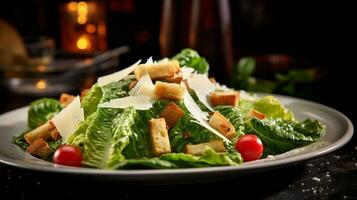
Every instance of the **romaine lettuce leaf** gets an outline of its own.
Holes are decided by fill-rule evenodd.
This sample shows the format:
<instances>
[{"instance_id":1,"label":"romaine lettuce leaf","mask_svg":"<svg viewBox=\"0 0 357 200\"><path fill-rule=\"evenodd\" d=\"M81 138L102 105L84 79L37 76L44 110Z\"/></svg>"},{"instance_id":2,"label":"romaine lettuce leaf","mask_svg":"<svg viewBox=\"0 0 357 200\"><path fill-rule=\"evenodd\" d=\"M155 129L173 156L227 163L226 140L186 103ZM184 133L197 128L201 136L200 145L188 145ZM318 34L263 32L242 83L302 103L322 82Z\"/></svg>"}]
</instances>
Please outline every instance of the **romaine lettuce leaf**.
<instances>
[{"instance_id":1,"label":"romaine lettuce leaf","mask_svg":"<svg viewBox=\"0 0 357 200\"><path fill-rule=\"evenodd\" d=\"M89 124L91 124L94 118L95 114L91 114L90 116L86 118L84 122L80 122L79 126L75 132L71 135L69 136L68 140L68 144L76 146L81 148L84 149L85 137L86 131L88 127Z\"/></svg>"},{"instance_id":2,"label":"romaine lettuce leaf","mask_svg":"<svg viewBox=\"0 0 357 200\"><path fill-rule=\"evenodd\" d=\"M259 98L255 101L250 101L242 99L240 101L238 107L240 112L245 116L249 113L251 109L254 109L264 114L268 117L277 118L282 118L286 120L294 120L294 118L293 113L282 105L280 101L276 98L270 95Z\"/></svg>"},{"instance_id":3,"label":"romaine lettuce leaf","mask_svg":"<svg viewBox=\"0 0 357 200\"><path fill-rule=\"evenodd\" d=\"M252 118L246 125L246 129L248 133L256 134L262 141L264 146L264 154L269 154L273 155L283 153L292 149L306 145L314 142L318 140L324 134L325 128L320 122L316 120L312 120L308 119L302 122L298 122L289 120L284 120L281 118L269 118L264 120L260 120L256 118Z\"/></svg>"},{"instance_id":4,"label":"romaine lettuce leaf","mask_svg":"<svg viewBox=\"0 0 357 200\"><path fill-rule=\"evenodd\" d=\"M131 159L125 160L117 165L116 164L115 169L140 169L144 168L145 169L149 168L160 169L177 168L179 167L175 164L171 162L159 159L160 158L143 158L141 159Z\"/></svg>"},{"instance_id":5,"label":"romaine lettuce leaf","mask_svg":"<svg viewBox=\"0 0 357 200\"><path fill-rule=\"evenodd\" d=\"M123 97L128 96L128 86L132 80L133 79L127 78L126 78L116 82L114 82L110 84L103 86L102 89L103 94L101 99L100 102L101 103L107 102L113 99L119 98Z\"/></svg>"},{"instance_id":6,"label":"romaine lettuce leaf","mask_svg":"<svg viewBox=\"0 0 357 200\"><path fill-rule=\"evenodd\" d=\"M96 85L93 85L89 92L87 94L83 99L81 103L81 107L82 106L84 110L84 113L85 119L97 110L97 107L102 97L102 89L97 85L99 84L94 84Z\"/></svg>"},{"instance_id":7,"label":"romaine lettuce leaf","mask_svg":"<svg viewBox=\"0 0 357 200\"><path fill-rule=\"evenodd\" d=\"M178 60L181 67L188 66L186 67L190 67L194 69L199 73L203 74L207 74L209 70L209 65L205 58L201 57L197 52L191 49L187 48L188 49L184 49L179 53L172 58L174 60Z\"/></svg>"},{"instance_id":8,"label":"romaine lettuce leaf","mask_svg":"<svg viewBox=\"0 0 357 200\"><path fill-rule=\"evenodd\" d=\"M93 117L93 121L88 125L85 136L84 148L85 150L82 163L89 166L99 168L107 168L111 169L126 158L122 155L122 151L129 142L129 137L132 133L131 127L134 123L134 120L136 112L133 108L121 109L102 108L98 108Z\"/></svg>"},{"instance_id":9,"label":"romaine lettuce leaf","mask_svg":"<svg viewBox=\"0 0 357 200\"><path fill-rule=\"evenodd\" d=\"M220 138L206 129L201 126L202 125L197 124L196 120L189 114L185 107L181 106L185 111L186 115L184 115L174 127L170 130L169 134L171 147L174 153L175 152L183 152L184 149L186 144L195 144L207 142L212 141L210 140L220 139Z\"/></svg>"},{"instance_id":10,"label":"romaine lettuce leaf","mask_svg":"<svg viewBox=\"0 0 357 200\"><path fill-rule=\"evenodd\" d=\"M62 110L62 107L58 100L49 98L42 98L31 103L28 112L28 126L30 129L34 129L43 124L52 118L54 115Z\"/></svg>"},{"instance_id":11,"label":"romaine lettuce leaf","mask_svg":"<svg viewBox=\"0 0 357 200\"><path fill-rule=\"evenodd\" d=\"M196 156L188 154L180 153L175 153L165 154L160 157L161 160L165 160L174 163L180 167L197 167L216 166L227 166L231 165L234 166L239 164L231 160L227 153L217 153L212 149L208 146L202 156Z\"/></svg>"},{"instance_id":12,"label":"romaine lettuce leaf","mask_svg":"<svg viewBox=\"0 0 357 200\"><path fill-rule=\"evenodd\" d=\"M289 110L284 107L279 101L279 100L274 97L269 95L270 96L266 96L259 99L254 103L254 109L265 114L268 117L278 118L282 118L286 120L293 120L293 113Z\"/></svg>"},{"instance_id":13,"label":"romaine lettuce leaf","mask_svg":"<svg viewBox=\"0 0 357 200\"><path fill-rule=\"evenodd\" d=\"M130 138L130 142L127 146L123 151L123 155L128 159L148 158L152 157L152 152L149 131L149 126L148 121L153 118L158 118L161 111L170 101L166 100L159 100L154 103L153 107L149 110L136 110L137 113L135 117L135 122L131 129L133 133L131 134Z\"/></svg>"},{"instance_id":14,"label":"romaine lettuce leaf","mask_svg":"<svg viewBox=\"0 0 357 200\"><path fill-rule=\"evenodd\" d=\"M118 164L115 168L123 168L127 169L138 168L180 168L197 167L220 166L237 166L240 162L233 161L227 153L217 153L208 146L202 156L196 156L188 154L182 153L171 153L165 154L158 158L129 159L122 162Z\"/></svg>"},{"instance_id":15,"label":"romaine lettuce leaf","mask_svg":"<svg viewBox=\"0 0 357 200\"><path fill-rule=\"evenodd\" d=\"M240 99L238 106L239 111L244 115L242 116L246 116L249 113L252 108L254 108L254 103L255 102L251 101Z\"/></svg>"},{"instance_id":16,"label":"romaine lettuce leaf","mask_svg":"<svg viewBox=\"0 0 357 200\"><path fill-rule=\"evenodd\" d=\"M12 140L12 144L13 143L20 147L21 149L26 150L29 145L24 138L24 135L29 131L26 131L21 134L17 136L14 136Z\"/></svg>"}]
</instances>

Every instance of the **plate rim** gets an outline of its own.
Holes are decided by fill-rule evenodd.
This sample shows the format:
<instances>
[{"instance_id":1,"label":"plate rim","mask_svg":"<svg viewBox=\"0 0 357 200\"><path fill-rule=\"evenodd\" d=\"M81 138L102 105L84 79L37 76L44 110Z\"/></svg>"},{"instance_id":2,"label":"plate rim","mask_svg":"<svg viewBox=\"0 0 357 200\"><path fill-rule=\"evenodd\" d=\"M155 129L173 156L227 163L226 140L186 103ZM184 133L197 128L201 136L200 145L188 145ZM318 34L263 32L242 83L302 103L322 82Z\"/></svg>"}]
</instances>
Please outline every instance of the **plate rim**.
<instances>
[{"instance_id":1,"label":"plate rim","mask_svg":"<svg viewBox=\"0 0 357 200\"><path fill-rule=\"evenodd\" d=\"M43 172L49 172L54 173L99 176L106 176L111 175L111 176L127 178L139 176L155 176L166 175L189 174L197 174L195 175L209 174L213 172L220 172L257 171L261 171L293 164L302 162L310 159L322 156L337 150L349 142L353 135L354 131L354 127L352 122L346 115L331 107L309 100L284 95L267 93L255 93L259 95L271 95L280 98L287 98L296 101L303 102L317 106L330 111L340 117L347 126L344 135L339 139L328 145L316 150L306 153L292 156L287 158L258 163L246 164L235 166L218 166L198 168L159 169L147 169L125 170L121 169L117 170L100 169L86 168L81 168L59 165L58 169L54 163L54 167L50 167L38 165L21 160L7 157L0 152L0 163L10 166L18 168ZM0 117L18 112L22 109L27 109L29 106L25 106L0 114ZM20 163L13 162L15 161Z\"/></svg>"}]
</instances>

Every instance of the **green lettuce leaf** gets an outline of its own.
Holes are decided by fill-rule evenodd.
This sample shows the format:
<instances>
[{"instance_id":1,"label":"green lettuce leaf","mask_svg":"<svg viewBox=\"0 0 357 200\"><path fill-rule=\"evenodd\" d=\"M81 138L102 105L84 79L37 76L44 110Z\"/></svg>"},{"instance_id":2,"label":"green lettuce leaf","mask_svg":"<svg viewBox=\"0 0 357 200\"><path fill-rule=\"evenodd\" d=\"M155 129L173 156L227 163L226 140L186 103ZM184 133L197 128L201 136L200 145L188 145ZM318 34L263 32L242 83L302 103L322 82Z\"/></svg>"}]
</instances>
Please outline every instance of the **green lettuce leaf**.
<instances>
[{"instance_id":1,"label":"green lettuce leaf","mask_svg":"<svg viewBox=\"0 0 357 200\"><path fill-rule=\"evenodd\" d=\"M85 119L97 110L97 107L102 97L102 89L97 85L99 84L94 84L96 85L93 85L89 92L85 96L82 101L81 104L84 110L84 113Z\"/></svg>"},{"instance_id":2,"label":"green lettuce leaf","mask_svg":"<svg viewBox=\"0 0 357 200\"><path fill-rule=\"evenodd\" d=\"M26 150L29 145L24 138L24 135L29 131L26 131L21 134L17 136L14 136L12 139L12 143L13 143L20 147L21 149Z\"/></svg>"},{"instance_id":3,"label":"green lettuce leaf","mask_svg":"<svg viewBox=\"0 0 357 200\"><path fill-rule=\"evenodd\" d=\"M241 99L239 102L238 107L239 111L244 115L242 116L246 116L249 113L252 108L254 108L254 102L252 101L245 100Z\"/></svg>"},{"instance_id":4,"label":"green lettuce leaf","mask_svg":"<svg viewBox=\"0 0 357 200\"><path fill-rule=\"evenodd\" d=\"M125 160L117 165L115 168L116 169L120 168L121 169L148 169L146 168L160 169L177 168L179 167L175 164L171 162L159 159L160 158L143 158L141 159L131 159Z\"/></svg>"},{"instance_id":5,"label":"green lettuce leaf","mask_svg":"<svg viewBox=\"0 0 357 200\"><path fill-rule=\"evenodd\" d=\"M155 102L153 106L150 110L136 110L137 113L135 117L135 122L132 128L132 133L130 137L130 142L127 146L123 151L123 155L128 159L148 158L152 157L152 153L150 137L149 130L149 126L148 121L153 118L158 118L161 111L170 101L166 100L160 100Z\"/></svg>"},{"instance_id":6,"label":"green lettuce leaf","mask_svg":"<svg viewBox=\"0 0 357 200\"><path fill-rule=\"evenodd\" d=\"M126 158L122 155L122 150L128 145L129 141L129 137L132 133L131 127L134 123L134 120L136 112L133 108L121 109L102 108L98 108L93 117L92 122L88 126L85 136L84 147L85 150L83 158L83 164L93 167L100 168L107 168L111 169Z\"/></svg>"},{"instance_id":7,"label":"green lettuce leaf","mask_svg":"<svg viewBox=\"0 0 357 200\"><path fill-rule=\"evenodd\" d=\"M68 144L76 146L81 148L84 149L84 145L85 141L86 131L88 127L93 121L95 114L91 114L90 116L86 118L84 122L80 122L79 126L75 132L71 135L69 136L68 140Z\"/></svg>"},{"instance_id":8,"label":"green lettuce leaf","mask_svg":"<svg viewBox=\"0 0 357 200\"><path fill-rule=\"evenodd\" d=\"M262 140L264 146L264 150L265 154L269 154L273 155L283 153L292 149L310 144L318 140L324 134L325 128L320 122L316 120L312 120L308 119L302 122L298 122L289 120L284 120L281 118L269 118L264 120L260 120L256 118L252 118L246 125L247 132L255 134Z\"/></svg>"},{"instance_id":9,"label":"green lettuce leaf","mask_svg":"<svg viewBox=\"0 0 357 200\"><path fill-rule=\"evenodd\" d=\"M188 154L180 153L171 153L165 154L158 158L129 159L122 162L117 165L116 168L123 168L127 169L138 168L182 168L197 167L220 166L237 166L240 162L233 161L227 153L217 153L208 146L202 156L196 156Z\"/></svg>"},{"instance_id":10,"label":"green lettuce leaf","mask_svg":"<svg viewBox=\"0 0 357 200\"><path fill-rule=\"evenodd\" d=\"M269 95L270 96L266 96L259 99L254 103L254 109L265 114L268 117L278 118L282 118L286 120L293 120L293 113L284 107L279 101L279 100L274 97Z\"/></svg>"},{"instance_id":11,"label":"green lettuce leaf","mask_svg":"<svg viewBox=\"0 0 357 200\"><path fill-rule=\"evenodd\" d=\"M186 67L190 67L194 69L199 73L203 74L207 74L209 70L209 65L205 58L201 57L197 52L191 49L187 48L188 49L184 49L179 53L173 57L171 58L174 60L178 60L180 64L181 67L188 66Z\"/></svg>"},{"instance_id":12,"label":"green lettuce leaf","mask_svg":"<svg viewBox=\"0 0 357 200\"><path fill-rule=\"evenodd\" d=\"M117 82L114 82L105 86L102 87L102 90L103 94L101 99L100 102L101 103L107 102L113 99L120 98L127 96L128 96L128 91L129 91L128 87L130 83L133 79L129 78L125 78Z\"/></svg>"},{"instance_id":13,"label":"green lettuce leaf","mask_svg":"<svg viewBox=\"0 0 357 200\"><path fill-rule=\"evenodd\" d=\"M212 141L210 140L220 139L219 137L212 133L208 130L202 127L201 125L197 124L196 120L189 114L185 107L180 107L185 110L186 115L183 116L179 121L169 132L170 142L173 152L183 152L186 144L197 144Z\"/></svg>"},{"instance_id":14,"label":"green lettuce leaf","mask_svg":"<svg viewBox=\"0 0 357 200\"><path fill-rule=\"evenodd\" d=\"M35 101L31 103L28 112L28 126L30 129L34 129L43 124L53 117L54 115L62 110L62 107L58 100L49 98L44 98Z\"/></svg>"},{"instance_id":15,"label":"green lettuce leaf","mask_svg":"<svg viewBox=\"0 0 357 200\"><path fill-rule=\"evenodd\" d=\"M202 156L196 156L188 154L180 153L175 153L165 154L160 157L161 160L165 160L174 163L180 167L196 167L217 166L234 166L239 164L231 160L227 153L217 153L211 148L209 147L208 146Z\"/></svg>"}]
</instances>

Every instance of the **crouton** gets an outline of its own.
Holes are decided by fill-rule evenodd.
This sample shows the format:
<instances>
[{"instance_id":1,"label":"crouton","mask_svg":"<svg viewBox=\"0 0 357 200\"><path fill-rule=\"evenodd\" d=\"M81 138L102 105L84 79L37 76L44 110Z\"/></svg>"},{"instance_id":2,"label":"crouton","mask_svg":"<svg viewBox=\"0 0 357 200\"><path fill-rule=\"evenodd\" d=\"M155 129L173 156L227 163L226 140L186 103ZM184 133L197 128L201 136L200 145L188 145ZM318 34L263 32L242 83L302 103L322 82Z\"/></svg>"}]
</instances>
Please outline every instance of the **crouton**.
<instances>
[{"instance_id":1,"label":"crouton","mask_svg":"<svg viewBox=\"0 0 357 200\"><path fill-rule=\"evenodd\" d=\"M220 105L230 105L235 107L238 106L239 102L239 96L240 98L239 92L233 91L231 92L215 92L211 93L210 98L210 103L211 103L213 107Z\"/></svg>"},{"instance_id":2,"label":"crouton","mask_svg":"<svg viewBox=\"0 0 357 200\"><path fill-rule=\"evenodd\" d=\"M164 118L161 118L157 119L151 119L149 122L150 131L150 135L152 146L152 151L154 155L155 156L159 156L166 153L170 153L171 152L171 148L168 133L166 126L166 123Z\"/></svg>"},{"instance_id":3,"label":"crouton","mask_svg":"<svg viewBox=\"0 0 357 200\"><path fill-rule=\"evenodd\" d=\"M165 81L171 83L175 83L180 84L183 79L183 77L181 76L175 75L172 77L168 77L164 79Z\"/></svg>"},{"instance_id":4,"label":"crouton","mask_svg":"<svg viewBox=\"0 0 357 200\"><path fill-rule=\"evenodd\" d=\"M248 117L253 117L251 118L255 117L259 119L261 119L261 120L266 118L266 115L254 109L251 109L248 115Z\"/></svg>"},{"instance_id":5,"label":"crouton","mask_svg":"<svg viewBox=\"0 0 357 200\"><path fill-rule=\"evenodd\" d=\"M222 115L218 112L214 112L212 116L210 117L209 121L209 125L227 138L230 139L233 135L235 132L235 130L234 126L230 123L228 119L227 119Z\"/></svg>"},{"instance_id":6,"label":"crouton","mask_svg":"<svg viewBox=\"0 0 357 200\"><path fill-rule=\"evenodd\" d=\"M48 122L25 134L24 137L25 141L29 144L31 144L36 140L40 138L41 138L46 141L53 140L57 140L61 138L61 137L58 131L55 126L52 122L48 121Z\"/></svg>"},{"instance_id":7,"label":"crouton","mask_svg":"<svg viewBox=\"0 0 357 200\"><path fill-rule=\"evenodd\" d=\"M180 69L179 63L177 60L173 60L173 61L164 62L160 63L148 64L142 64L134 70L134 74L135 74L137 80L138 80L142 77L141 76L147 73L149 74L151 79L154 80L170 77L172 77L181 70Z\"/></svg>"},{"instance_id":8,"label":"crouton","mask_svg":"<svg viewBox=\"0 0 357 200\"><path fill-rule=\"evenodd\" d=\"M64 93L62 93L60 97L59 101L63 108L64 107L65 107L70 104L75 97L75 96Z\"/></svg>"},{"instance_id":9,"label":"crouton","mask_svg":"<svg viewBox=\"0 0 357 200\"><path fill-rule=\"evenodd\" d=\"M48 144L44 139L40 138L39 138L36 140L31 144L27 147L27 152L28 152L33 155L40 157L45 157L51 154L51 150Z\"/></svg>"},{"instance_id":10,"label":"crouton","mask_svg":"<svg viewBox=\"0 0 357 200\"><path fill-rule=\"evenodd\" d=\"M51 137L51 139L56 140L60 139L61 137L61 136L58 131L53 122L51 121L49 121L49 125L48 130Z\"/></svg>"},{"instance_id":11,"label":"crouton","mask_svg":"<svg viewBox=\"0 0 357 200\"><path fill-rule=\"evenodd\" d=\"M184 88L184 87L178 84L172 83L167 83L159 81L157 81L155 85L155 87L154 92L157 97L157 98L162 99L179 100L183 98L185 89Z\"/></svg>"},{"instance_id":12,"label":"crouton","mask_svg":"<svg viewBox=\"0 0 357 200\"><path fill-rule=\"evenodd\" d=\"M183 110L173 102L171 102L161 111L160 116L160 117L164 118L167 125L170 128L174 127L174 126L184 115L185 114Z\"/></svg>"},{"instance_id":13,"label":"crouton","mask_svg":"<svg viewBox=\"0 0 357 200\"><path fill-rule=\"evenodd\" d=\"M133 88L134 88L138 81L134 80L132 81L131 81L128 87L129 91L130 90Z\"/></svg>"},{"instance_id":14,"label":"crouton","mask_svg":"<svg viewBox=\"0 0 357 200\"><path fill-rule=\"evenodd\" d=\"M203 154L207 146L211 147L214 151L219 152L226 152L226 149L222 140L214 140L206 143L194 144L196 145L188 144L185 147L184 153L185 152L186 154L190 154L198 156Z\"/></svg>"}]
</instances>

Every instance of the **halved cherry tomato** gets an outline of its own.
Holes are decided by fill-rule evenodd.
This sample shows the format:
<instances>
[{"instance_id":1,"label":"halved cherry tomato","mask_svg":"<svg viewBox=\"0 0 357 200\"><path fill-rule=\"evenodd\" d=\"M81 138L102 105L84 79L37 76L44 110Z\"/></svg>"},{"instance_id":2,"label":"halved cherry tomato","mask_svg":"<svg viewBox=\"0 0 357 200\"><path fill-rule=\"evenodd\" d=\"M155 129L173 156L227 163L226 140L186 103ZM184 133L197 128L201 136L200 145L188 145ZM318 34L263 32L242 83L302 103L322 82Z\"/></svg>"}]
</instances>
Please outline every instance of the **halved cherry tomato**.
<instances>
[{"instance_id":1,"label":"halved cherry tomato","mask_svg":"<svg viewBox=\"0 0 357 200\"><path fill-rule=\"evenodd\" d=\"M57 164L67 165L72 166L77 166L77 167L81 166L81 162L83 157L83 155L80 148L74 146L68 145L61 145L55 152L53 157L53 161Z\"/></svg>"},{"instance_id":2,"label":"halved cherry tomato","mask_svg":"<svg viewBox=\"0 0 357 200\"><path fill-rule=\"evenodd\" d=\"M236 150L242 155L244 162L252 161L255 160L259 159L262 155L263 151L263 144L259 138L255 135L251 134L247 134L241 137L240 137L235 146Z\"/></svg>"}]
</instances>

